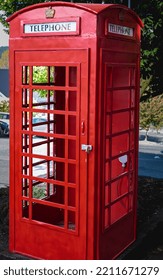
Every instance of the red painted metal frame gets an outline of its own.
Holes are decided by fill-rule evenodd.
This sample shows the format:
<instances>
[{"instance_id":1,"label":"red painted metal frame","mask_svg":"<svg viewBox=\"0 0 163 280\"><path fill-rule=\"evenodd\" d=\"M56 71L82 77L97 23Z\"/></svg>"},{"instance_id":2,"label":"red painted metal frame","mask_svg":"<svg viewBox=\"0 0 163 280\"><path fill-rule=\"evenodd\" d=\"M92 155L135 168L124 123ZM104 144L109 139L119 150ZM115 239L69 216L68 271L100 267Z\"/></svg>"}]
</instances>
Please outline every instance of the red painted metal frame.
<instances>
[{"instance_id":1,"label":"red painted metal frame","mask_svg":"<svg viewBox=\"0 0 163 280\"><path fill-rule=\"evenodd\" d=\"M10 158L10 250L18 252L39 259L114 259L136 239L136 214L137 192L138 154L139 102L140 48L140 33L143 26L141 20L133 11L122 5L78 4L63 2L50 2L30 6L19 11L9 18L10 26L10 94L11 109ZM68 21L74 19L74 14L77 21L77 31L72 34L24 34L22 27L24 23L39 23ZM28 70L32 78L36 66L43 66L48 72L49 81L45 84L36 84L31 80L27 83ZM108 23L134 28L134 37L108 33L107 29ZM47 109L41 109L33 100L34 89L47 91L49 97L45 103ZM41 125L33 124L33 113L46 113L48 117L42 124L48 128L46 132L36 131ZM45 184L47 189L47 197L42 199L34 197L32 191L35 187L40 186L40 182ZM76 91L78 95L78 105L75 112L70 111L68 106L70 91ZM71 67L76 67L78 85L71 88L68 83L68 72ZM42 167L43 163L47 165L45 178L33 176L35 167ZM69 148L74 154L74 147L68 145L69 140L76 140L76 160L68 158ZM49 6L56 10L54 19L47 19L45 13ZM70 217L76 223L74 228L68 228L68 210L74 214ZM55 84L54 71L58 72L59 81L63 81L64 74L66 81L64 85ZM88 154L80 148L82 144L92 145L92 151ZM52 220L53 214L57 222L62 212L64 215L64 223L56 225ZM37 147L42 147L46 145L45 156L34 152ZM54 93L53 103L59 104L60 108L51 107L50 91ZM35 134L46 138L34 144L33 138ZM124 168L118 159L122 156L127 156L127 161ZM68 164L76 164L76 172L72 168L69 175ZM50 81L50 66L53 72L53 82ZM74 116L76 120L76 134L74 134ZM78 189L74 203L74 188ZM26 74L22 80L22 71ZM49 154L52 146L53 155ZM54 177L50 177L52 169ZM22 92L25 97L22 102ZM52 113L55 117L50 120ZM52 133L50 129L51 124L53 128ZM73 183L76 176L76 185ZM30 104L28 106L28 95ZM76 98L72 93L71 97ZM123 83L128 80L128 84ZM73 105L75 101L71 99ZM56 188L51 189L51 185Z\"/></svg>"}]
</instances>

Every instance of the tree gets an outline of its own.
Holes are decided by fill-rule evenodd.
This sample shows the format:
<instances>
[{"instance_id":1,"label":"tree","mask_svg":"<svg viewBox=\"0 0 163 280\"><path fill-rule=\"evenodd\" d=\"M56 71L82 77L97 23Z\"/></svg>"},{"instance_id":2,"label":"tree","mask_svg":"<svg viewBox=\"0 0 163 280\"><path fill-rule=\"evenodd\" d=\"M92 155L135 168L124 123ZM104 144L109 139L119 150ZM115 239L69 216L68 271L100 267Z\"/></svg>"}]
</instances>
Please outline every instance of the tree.
<instances>
[{"instance_id":1,"label":"tree","mask_svg":"<svg viewBox=\"0 0 163 280\"><path fill-rule=\"evenodd\" d=\"M0 111L3 112L9 112L9 101L1 101L0 104Z\"/></svg>"},{"instance_id":2,"label":"tree","mask_svg":"<svg viewBox=\"0 0 163 280\"><path fill-rule=\"evenodd\" d=\"M142 81L148 81L147 86L142 92L141 101L146 100L150 97L159 95L163 93L163 70L162 72L163 64L163 37L161 36L162 32L163 24L163 4L162 0L151 0L149 1L143 1L143 5L139 4L137 8L135 6L135 9L139 14L142 18L144 22L144 28L142 34L142 44L141 42L142 48L141 69L141 73Z\"/></svg>"},{"instance_id":3,"label":"tree","mask_svg":"<svg viewBox=\"0 0 163 280\"><path fill-rule=\"evenodd\" d=\"M7 49L6 51L3 52L0 59L0 68L3 69L8 69L9 67L9 61L8 57L9 53Z\"/></svg>"},{"instance_id":4,"label":"tree","mask_svg":"<svg viewBox=\"0 0 163 280\"><path fill-rule=\"evenodd\" d=\"M157 132L163 125L163 93L162 95L156 96L140 103L140 127L146 130L146 140L148 131L151 126L156 129L157 129Z\"/></svg>"},{"instance_id":5,"label":"tree","mask_svg":"<svg viewBox=\"0 0 163 280\"><path fill-rule=\"evenodd\" d=\"M8 33L8 24L6 22L6 18L13 14L15 12L27 6L39 3L45 2L49 2L51 1L41 0L3 0L5 1L1 1L0 6L0 11L3 11L0 16L0 22L7 28L6 30Z\"/></svg>"}]
</instances>

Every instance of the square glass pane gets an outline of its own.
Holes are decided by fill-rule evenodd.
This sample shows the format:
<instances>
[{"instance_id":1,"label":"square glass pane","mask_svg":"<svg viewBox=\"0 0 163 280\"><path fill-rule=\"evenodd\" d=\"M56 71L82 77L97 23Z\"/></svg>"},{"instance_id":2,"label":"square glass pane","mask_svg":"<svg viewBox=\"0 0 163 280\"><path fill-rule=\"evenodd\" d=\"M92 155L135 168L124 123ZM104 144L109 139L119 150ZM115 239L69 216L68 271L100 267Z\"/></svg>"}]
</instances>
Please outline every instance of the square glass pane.
<instances>
[{"instance_id":1,"label":"square glass pane","mask_svg":"<svg viewBox=\"0 0 163 280\"><path fill-rule=\"evenodd\" d=\"M61 90L56 90L55 93L55 110L65 110L65 91Z\"/></svg>"},{"instance_id":2,"label":"square glass pane","mask_svg":"<svg viewBox=\"0 0 163 280\"><path fill-rule=\"evenodd\" d=\"M112 224L118 220L119 220L125 215L128 213L128 196L127 196L123 198L122 199L115 203L111 206L111 224Z\"/></svg>"},{"instance_id":3,"label":"square glass pane","mask_svg":"<svg viewBox=\"0 0 163 280\"><path fill-rule=\"evenodd\" d=\"M112 133L115 133L127 130L129 129L130 112L128 111L126 112L122 112L113 114L112 117Z\"/></svg>"},{"instance_id":4,"label":"square glass pane","mask_svg":"<svg viewBox=\"0 0 163 280\"><path fill-rule=\"evenodd\" d=\"M56 168L56 172L55 170L56 176L56 180L61 181L65 181L65 164L61 162L56 162L55 164Z\"/></svg>"},{"instance_id":5,"label":"square glass pane","mask_svg":"<svg viewBox=\"0 0 163 280\"><path fill-rule=\"evenodd\" d=\"M69 67L69 86L73 87L77 86L77 67Z\"/></svg>"},{"instance_id":6,"label":"square glass pane","mask_svg":"<svg viewBox=\"0 0 163 280\"><path fill-rule=\"evenodd\" d=\"M75 91L69 91L68 106L68 110L71 111L76 111L77 103L77 92Z\"/></svg>"},{"instance_id":7,"label":"square glass pane","mask_svg":"<svg viewBox=\"0 0 163 280\"><path fill-rule=\"evenodd\" d=\"M55 133L60 134L65 134L65 117L64 115L60 115L56 114L55 119L55 123L56 121L55 126Z\"/></svg>"},{"instance_id":8,"label":"square glass pane","mask_svg":"<svg viewBox=\"0 0 163 280\"><path fill-rule=\"evenodd\" d=\"M22 217L25 218L29 218L29 201L25 200L23 200L22 203Z\"/></svg>"},{"instance_id":9,"label":"square glass pane","mask_svg":"<svg viewBox=\"0 0 163 280\"><path fill-rule=\"evenodd\" d=\"M46 201L48 201L60 204L64 204L65 202L65 197L64 186L62 186L54 184L47 184L47 189L49 193L49 195L47 195Z\"/></svg>"},{"instance_id":10,"label":"square glass pane","mask_svg":"<svg viewBox=\"0 0 163 280\"><path fill-rule=\"evenodd\" d=\"M112 138L112 156L120 155L120 154L128 151L129 149L129 133L125 133L120 135L119 135Z\"/></svg>"},{"instance_id":11,"label":"square glass pane","mask_svg":"<svg viewBox=\"0 0 163 280\"><path fill-rule=\"evenodd\" d=\"M68 191L68 206L70 206L75 207L76 205L76 189L74 188L70 188L69 186Z\"/></svg>"},{"instance_id":12,"label":"square glass pane","mask_svg":"<svg viewBox=\"0 0 163 280\"><path fill-rule=\"evenodd\" d=\"M54 68L55 74L55 86L65 86L66 84L66 67L64 66L55 66L55 70Z\"/></svg>"},{"instance_id":13,"label":"square glass pane","mask_svg":"<svg viewBox=\"0 0 163 280\"><path fill-rule=\"evenodd\" d=\"M114 67L113 70L113 87L125 87L130 86L130 69L129 67L117 66L119 67Z\"/></svg>"},{"instance_id":14,"label":"square glass pane","mask_svg":"<svg viewBox=\"0 0 163 280\"><path fill-rule=\"evenodd\" d=\"M76 224L75 217L75 212L71 211L68 211L68 229L71 230L75 230L75 222Z\"/></svg>"},{"instance_id":15,"label":"square glass pane","mask_svg":"<svg viewBox=\"0 0 163 280\"><path fill-rule=\"evenodd\" d=\"M33 181L32 184L32 197L36 199L40 199L41 200L45 198L47 194L47 187L45 182Z\"/></svg>"},{"instance_id":16,"label":"square glass pane","mask_svg":"<svg viewBox=\"0 0 163 280\"><path fill-rule=\"evenodd\" d=\"M71 135L76 135L76 116L68 116L68 134Z\"/></svg>"},{"instance_id":17,"label":"square glass pane","mask_svg":"<svg viewBox=\"0 0 163 280\"><path fill-rule=\"evenodd\" d=\"M68 158L71 159L76 159L76 140L68 140Z\"/></svg>"},{"instance_id":18,"label":"square glass pane","mask_svg":"<svg viewBox=\"0 0 163 280\"><path fill-rule=\"evenodd\" d=\"M130 108L130 90L128 89L125 89L121 90L114 90L113 92L112 107L113 111L118 110L120 110Z\"/></svg>"},{"instance_id":19,"label":"square glass pane","mask_svg":"<svg viewBox=\"0 0 163 280\"><path fill-rule=\"evenodd\" d=\"M68 182L71 183L76 183L76 165L74 164L68 164Z\"/></svg>"},{"instance_id":20,"label":"square glass pane","mask_svg":"<svg viewBox=\"0 0 163 280\"><path fill-rule=\"evenodd\" d=\"M111 184L111 200L112 202L121 196L128 193L128 187L129 189L128 180L128 176L124 176L119 179L115 181Z\"/></svg>"},{"instance_id":21,"label":"square glass pane","mask_svg":"<svg viewBox=\"0 0 163 280\"><path fill-rule=\"evenodd\" d=\"M44 84L48 84L49 79L48 78L48 66L33 66L32 69L33 71L32 76L33 74L32 80L32 84L39 84L37 85Z\"/></svg>"},{"instance_id":22,"label":"square glass pane","mask_svg":"<svg viewBox=\"0 0 163 280\"><path fill-rule=\"evenodd\" d=\"M41 204L34 202L36 203L32 203L32 218L33 220L49 224L54 225L58 227L64 228L64 209L59 208L46 205L47 204Z\"/></svg>"}]
</instances>

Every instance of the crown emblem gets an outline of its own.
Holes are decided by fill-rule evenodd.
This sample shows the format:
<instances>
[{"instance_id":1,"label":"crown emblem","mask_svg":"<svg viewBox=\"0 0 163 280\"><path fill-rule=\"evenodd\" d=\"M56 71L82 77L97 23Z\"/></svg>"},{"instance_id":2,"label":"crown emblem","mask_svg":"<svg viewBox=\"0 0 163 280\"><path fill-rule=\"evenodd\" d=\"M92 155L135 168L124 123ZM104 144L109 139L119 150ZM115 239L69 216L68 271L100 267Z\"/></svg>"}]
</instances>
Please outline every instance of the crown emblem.
<instances>
[{"instance_id":1,"label":"crown emblem","mask_svg":"<svg viewBox=\"0 0 163 280\"><path fill-rule=\"evenodd\" d=\"M55 14L55 10L53 9L51 8L53 7L49 7L45 12L46 18L53 18Z\"/></svg>"}]
</instances>

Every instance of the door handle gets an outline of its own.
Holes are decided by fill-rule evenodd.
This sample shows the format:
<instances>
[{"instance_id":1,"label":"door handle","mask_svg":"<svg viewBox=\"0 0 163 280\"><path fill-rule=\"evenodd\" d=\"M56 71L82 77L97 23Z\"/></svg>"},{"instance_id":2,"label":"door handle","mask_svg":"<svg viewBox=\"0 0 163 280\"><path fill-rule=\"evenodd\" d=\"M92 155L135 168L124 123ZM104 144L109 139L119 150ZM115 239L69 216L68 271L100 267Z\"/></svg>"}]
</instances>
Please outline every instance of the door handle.
<instances>
[{"instance_id":1,"label":"door handle","mask_svg":"<svg viewBox=\"0 0 163 280\"><path fill-rule=\"evenodd\" d=\"M89 154L93 149L93 146L91 145L82 144L81 146L81 150L84 151Z\"/></svg>"}]
</instances>

